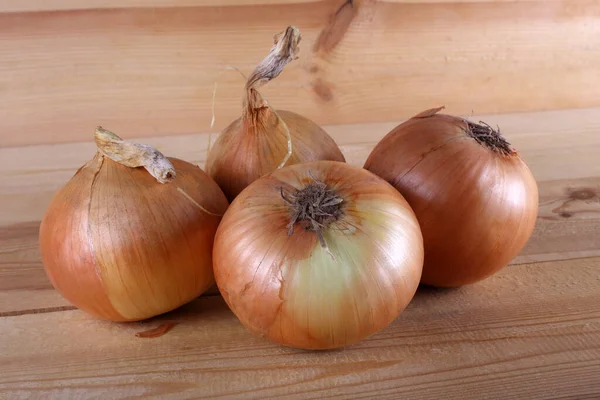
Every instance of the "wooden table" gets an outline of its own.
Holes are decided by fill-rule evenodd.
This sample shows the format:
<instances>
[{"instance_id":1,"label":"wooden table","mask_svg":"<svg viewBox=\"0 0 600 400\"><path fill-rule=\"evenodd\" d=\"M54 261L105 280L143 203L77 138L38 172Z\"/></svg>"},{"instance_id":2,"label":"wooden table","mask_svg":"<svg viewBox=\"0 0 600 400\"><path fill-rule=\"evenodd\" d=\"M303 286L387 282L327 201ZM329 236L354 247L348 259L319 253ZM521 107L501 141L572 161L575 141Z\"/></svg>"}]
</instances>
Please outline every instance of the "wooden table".
<instances>
[{"instance_id":1,"label":"wooden table","mask_svg":"<svg viewBox=\"0 0 600 400\"><path fill-rule=\"evenodd\" d=\"M39 221L52 194L95 151L92 142L0 148L0 393L0 399L179 398L276 398L323 399L327 398L426 399L600 399L600 108L472 117L501 127L504 134L530 165L540 187L540 212L535 233L525 250L510 266L484 282L454 290L420 289L407 310L390 326L362 343L338 351L310 352L284 348L252 335L241 325L214 291L172 313L144 323L119 324L97 321L69 305L49 284L40 262L37 237ZM325 127L340 144L350 163L361 165L371 148L395 123ZM209 134L141 139L168 154L204 165ZM157 339L138 338L135 333L156 327L166 320L178 322L171 331Z\"/></svg>"}]
</instances>

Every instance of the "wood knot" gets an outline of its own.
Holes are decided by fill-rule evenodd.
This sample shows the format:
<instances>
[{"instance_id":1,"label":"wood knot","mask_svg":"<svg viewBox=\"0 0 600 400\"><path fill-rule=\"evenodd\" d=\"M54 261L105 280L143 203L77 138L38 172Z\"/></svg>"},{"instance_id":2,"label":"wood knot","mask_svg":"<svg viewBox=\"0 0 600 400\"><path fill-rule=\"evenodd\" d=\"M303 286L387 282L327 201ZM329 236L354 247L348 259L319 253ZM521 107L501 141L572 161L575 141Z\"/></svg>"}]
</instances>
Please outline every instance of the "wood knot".
<instances>
[{"instance_id":1,"label":"wood knot","mask_svg":"<svg viewBox=\"0 0 600 400\"><path fill-rule=\"evenodd\" d=\"M595 198L598 197L598 196L594 190L589 188L582 188L580 189L570 189L568 194L570 199L575 200L590 200Z\"/></svg>"}]
</instances>

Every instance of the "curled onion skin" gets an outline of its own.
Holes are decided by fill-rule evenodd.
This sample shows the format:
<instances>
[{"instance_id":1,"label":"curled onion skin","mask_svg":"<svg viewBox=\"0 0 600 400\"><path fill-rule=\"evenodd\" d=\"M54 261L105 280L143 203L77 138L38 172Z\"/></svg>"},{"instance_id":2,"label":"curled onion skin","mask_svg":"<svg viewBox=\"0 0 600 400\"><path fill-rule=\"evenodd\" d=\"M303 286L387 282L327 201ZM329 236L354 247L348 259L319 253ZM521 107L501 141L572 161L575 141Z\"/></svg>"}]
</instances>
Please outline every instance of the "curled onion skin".
<instances>
[{"instance_id":1,"label":"curled onion skin","mask_svg":"<svg viewBox=\"0 0 600 400\"><path fill-rule=\"evenodd\" d=\"M418 218L424 238L425 254L422 283L439 287L456 287L481 281L499 271L521 252L533 232L538 212L538 191L536 181L524 161L499 134L486 125L473 124L462 118L438 113L440 108L426 111L401 124L385 136L375 147L365 163L365 168L389 182L406 198Z\"/></svg>"},{"instance_id":2,"label":"curled onion skin","mask_svg":"<svg viewBox=\"0 0 600 400\"><path fill-rule=\"evenodd\" d=\"M175 158L168 159L177 175L171 182L162 184L142 168L131 168L107 158L99 152L71 178L69 182L56 192L43 218L40 229L40 244L44 268L53 286L70 302L80 309L101 319L116 321L130 321L141 320L170 311L194 299L214 283L211 255L215 231L229 203L215 182L197 166Z\"/></svg>"},{"instance_id":3,"label":"curled onion skin","mask_svg":"<svg viewBox=\"0 0 600 400\"><path fill-rule=\"evenodd\" d=\"M404 310L416 292L421 275L423 256L422 236L415 215L403 197L386 182L365 170L341 162L319 161L285 167L252 183L233 202L223 218L216 235L213 257L216 282L226 302L245 327L254 333L286 346L307 349L330 349L357 343L387 326ZM297 222L290 236L291 205L281 197L289 198L294 191L304 189L316 180L323 183L341 198L340 216L321 230L326 247L321 244L316 232L306 229Z\"/></svg>"}]
</instances>

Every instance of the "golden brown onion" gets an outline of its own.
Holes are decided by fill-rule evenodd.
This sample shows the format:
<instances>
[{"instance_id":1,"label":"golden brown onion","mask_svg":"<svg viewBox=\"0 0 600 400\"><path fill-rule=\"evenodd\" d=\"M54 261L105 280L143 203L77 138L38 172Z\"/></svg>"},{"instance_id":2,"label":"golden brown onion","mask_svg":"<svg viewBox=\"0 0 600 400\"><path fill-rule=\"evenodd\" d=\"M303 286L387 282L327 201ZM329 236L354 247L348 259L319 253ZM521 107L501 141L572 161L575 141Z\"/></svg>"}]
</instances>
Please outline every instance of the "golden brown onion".
<instances>
[{"instance_id":1,"label":"golden brown onion","mask_svg":"<svg viewBox=\"0 0 600 400\"><path fill-rule=\"evenodd\" d=\"M40 242L44 267L53 285L66 299L79 308L99 318L116 321L142 320L174 309L198 296L214 282L211 256L214 236L219 222L228 205L225 196L214 181L198 167L178 159L168 159L154 148L121 140L118 136L99 128L95 136L99 151L54 196L43 218L40 229Z\"/></svg>"},{"instance_id":2,"label":"golden brown onion","mask_svg":"<svg viewBox=\"0 0 600 400\"><path fill-rule=\"evenodd\" d=\"M384 328L398 316L415 294L421 275L423 256L422 236L415 215L405 200L395 189L380 178L363 169L339 162L320 161L285 167L252 183L236 198L226 213L217 232L213 254L216 282L226 302L240 320L249 330L284 345L309 349L329 349L355 343Z\"/></svg>"},{"instance_id":3,"label":"golden brown onion","mask_svg":"<svg viewBox=\"0 0 600 400\"><path fill-rule=\"evenodd\" d=\"M432 286L451 287L474 283L493 274L505 266L521 251L532 234L538 212L538 191L536 182L526 164L500 133L484 123L475 124L462 118L437 113L443 108L426 111L399 125L378 143L363 166L392 184L408 201L418 218L424 237L425 255L422 282Z\"/></svg>"},{"instance_id":4,"label":"golden brown onion","mask_svg":"<svg viewBox=\"0 0 600 400\"><path fill-rule=\"evenodd\" d=\"M231 123L220 135L208 155L206 166L207 173L216 181L223 190L230 202L246 187L255 180L285 165L321 160L345 161L340 149L329 135L319 126L310 120L295 113L271 108L258 92L258 88L279 75L287 64L297 58L298 44L301 38L299 31L294 27L290 27L275 37L275 44L266 58L256 68L247 81L245 94L243 115Z\"/></svg>"}]
</instances>

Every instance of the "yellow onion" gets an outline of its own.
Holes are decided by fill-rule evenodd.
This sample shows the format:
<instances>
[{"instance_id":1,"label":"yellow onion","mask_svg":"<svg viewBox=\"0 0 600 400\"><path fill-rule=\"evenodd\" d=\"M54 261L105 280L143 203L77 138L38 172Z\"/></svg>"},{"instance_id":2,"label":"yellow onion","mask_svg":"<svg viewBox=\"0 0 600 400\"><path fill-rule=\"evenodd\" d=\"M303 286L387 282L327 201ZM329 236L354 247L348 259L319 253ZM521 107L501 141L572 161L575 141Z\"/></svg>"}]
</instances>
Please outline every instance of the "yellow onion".
<instances>
[{"instance_id":1,"label":"yellow onion","mask_svg":"<svg viewBox=\"0 0 600 400\"><path fill-rule=\"evenodd\" d=\"M216 234L213 256L216 282L226 302L238 318L250 331L283 345L307 349L327 349L353 344L384 328L394 320L408 304L416 292L421 274L423 258L422 236L415 215L403 197L385 181L365 170L345 163L329 161L318 161L285 167L255 181L238 196L225 214Z\"/></svg>"},{"instance_id":2,"label":"yellow onion","mask_svg":"<svg viewBox=\"0 0 600 400\"><path fill-rule=\"evenodd\" d=\"M299 31L294 27L288 27L285 31L275 36L275 43L269 54L256 68L246 82L245 94L242 116L231 123L220 135L208 155L206 166L207 173L218 183L230 202L246 187L256 179L286 165L321 160L346 161L339 148L330 136L319 126L310 120L292 112L272 109L258 92L258 88L279 75L285 66L297 57L298 47L301 37Z\"/></svg>"},{"instance_id":3,"label":"yellow onion","mask_svg":"<svg viewBox=\"0 0 600 400\"><path fill-rule=\"evenodd\" d=\"M142 320L174 309L195 298L214 283L211 256L215 232L228 203L218 185L198 167L178 159L168 158L152 147L125 141L108 131L98 127L95 136L98 152L54 196L43 218L40 229L40 243L44 268L54 287L69 301L82 310L102 319L117 321Z\"/></svg>"},{"instance_id":4,"label":"yellow onion","mask_svg":"<svg viewBox=\"0 0 600 400\"><path fill-rule=\"evenodd\" d=\"M462 118L438 113L442 108L425 111L396 127L377 144L368 158L364 167L389 182L406 198L418 218L424 238L425 254L422 282L431 286L451 287L469 284L482 280L500 270L519 254L531 236L538 212L538 191L536 182L526 164L500 133L484 123L474 123Z\"/></svg>"}]
</instances>

